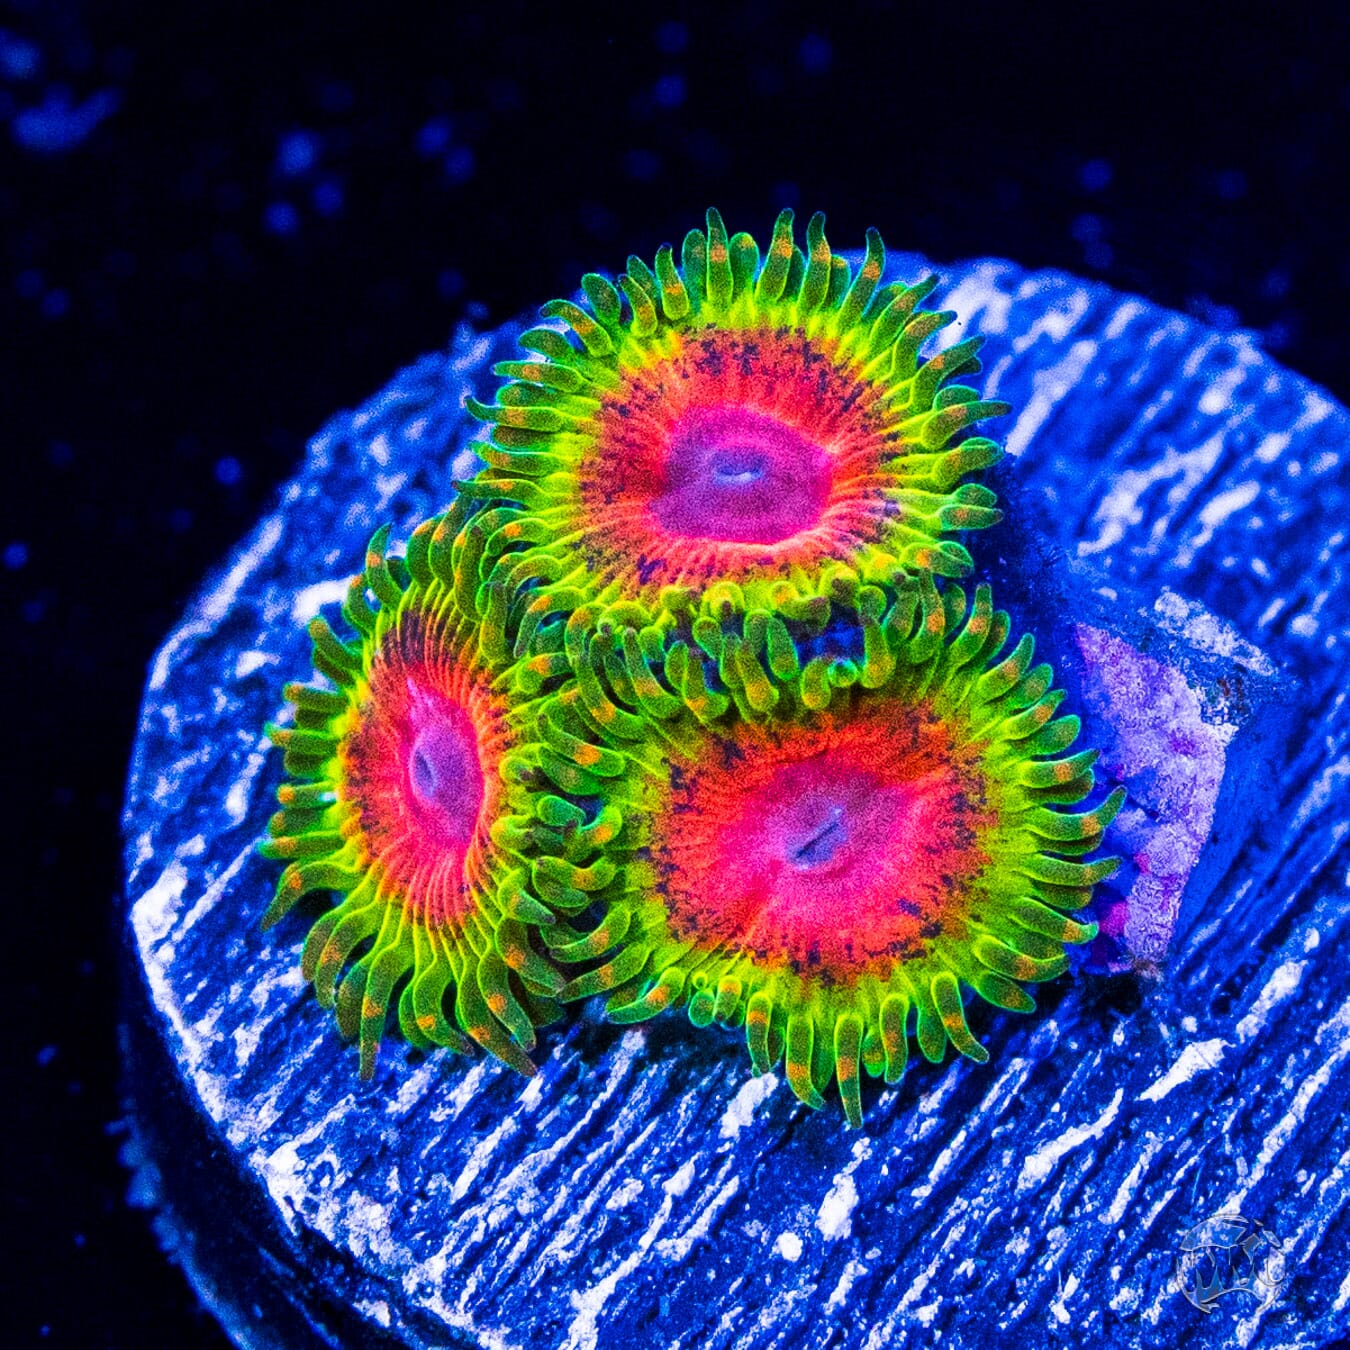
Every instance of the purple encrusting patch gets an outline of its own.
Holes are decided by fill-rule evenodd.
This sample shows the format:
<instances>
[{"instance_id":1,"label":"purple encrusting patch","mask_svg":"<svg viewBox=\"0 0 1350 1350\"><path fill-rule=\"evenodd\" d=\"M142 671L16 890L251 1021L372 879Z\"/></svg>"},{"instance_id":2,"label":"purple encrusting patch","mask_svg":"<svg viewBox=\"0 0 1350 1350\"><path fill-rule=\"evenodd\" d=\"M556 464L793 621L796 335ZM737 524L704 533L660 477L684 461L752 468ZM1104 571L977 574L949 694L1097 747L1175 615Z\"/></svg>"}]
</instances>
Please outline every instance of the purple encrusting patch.
<instances>
[{"instance_id":1,"label":"purple encrusting patch","mask_svg":"<svg viewBox=\"0 0 1350 1350\"><path fill-rule=\"evenodd\" d=\"M1180 670L1138 650L1127 641L1096 627L1077 623L1072 630L1082 658L1081 684L1085 710L1095 719L1094 739L1101 752L1098 769L1110 781L1127 783L1130 796L1108 831L1107 850L1121 852L1126 862L1114 885L1101 888L1097 918L1102 931L1089 953L1088 967L1111 972L1161 966L1180 911L1183 893L1210 834L1227 760L1227 747L1238 727L1207 716L1203 701Z\"/></svg>"}]
</instances>

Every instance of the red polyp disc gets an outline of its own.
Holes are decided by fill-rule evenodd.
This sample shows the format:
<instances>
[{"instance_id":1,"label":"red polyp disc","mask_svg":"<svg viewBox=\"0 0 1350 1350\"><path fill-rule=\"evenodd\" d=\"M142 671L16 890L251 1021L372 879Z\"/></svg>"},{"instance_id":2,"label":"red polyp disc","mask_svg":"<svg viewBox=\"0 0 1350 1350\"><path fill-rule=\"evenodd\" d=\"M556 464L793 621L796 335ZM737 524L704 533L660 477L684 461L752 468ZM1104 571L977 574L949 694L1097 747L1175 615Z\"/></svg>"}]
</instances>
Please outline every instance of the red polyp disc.
<instances>
[{"instance_id":1,"label":"red polyp disc","mask_svg":"<svg viewBox=\"0 0 1350 1350\"><path fill-rule=\"evenodd\" d=\"M481 825L495 811L493 748L499 737L499 714L450 652L439 652L421 636L421 621L406 614L399 628L389 634L371 664L367 690L344 748L343 792L356 806L363 852L413 913L428 920L461 921L474 906L472 879L482 862Z\"/></svg>"},{"instance_id":2,"label":"red polyp disc","mask_svg":"<svg viewBox=\"0 0 1350 1350\"><path fill-rule=\"evenodd\" d=\"M973 750L957 745L949 729L923 705L897 707L884 704L860 708L851 720L822 714L807 725L739 728L696 768L678 776L655 833L655 848L673 938L752 957L769 969L815 970L840 983L891 969L961 917L952 911L989 859L979 845L980 833L991 823Z\"/></svg>"},{"instance_id":3,"label":"red polyp disc","mask_svg":"<svg viewBox=\"0 0 1350 1350\"><path fill-rule=\"evenodd\" d=\"M410 679L408 717L400 753L407 779L409 809L428 839L444 848L464 850L472 838L485 794L475 730L466 711L448 698L419 688Z\"/></svg>"},{"instance_id":4,"label":"red polyp disc","mask_svg":"<svg viewBox=\"0 0 1350 1350\"><path fill-rule=\"evenodd\" d=\"M877 390L849 368L832 363L826 341L783 330L724 331L709 329L689 336L649 365L628 368L594 414L594 446L578 467L575 518L593 567L636 574L643 583L737 581L787 573L793 565L817 566L825 558L844 556L879 537L884 521L899 508L886 495L892 484L887 465L895 450Z\"/></svg>"},{"instance_id":5,"label":"red polyp disc","mask_svg":"<svg viewBox=\"0 0 1350 1350\"><path fill-rule=\"evenodd\" d=\"M715 405L687 410L671 427L665 467L665 489L651 502L651 513L670 536L772 545L817 525L829 497L832 475L831 458L821 446L777 418L735 405Z\"/></svg>"}]
</instances>

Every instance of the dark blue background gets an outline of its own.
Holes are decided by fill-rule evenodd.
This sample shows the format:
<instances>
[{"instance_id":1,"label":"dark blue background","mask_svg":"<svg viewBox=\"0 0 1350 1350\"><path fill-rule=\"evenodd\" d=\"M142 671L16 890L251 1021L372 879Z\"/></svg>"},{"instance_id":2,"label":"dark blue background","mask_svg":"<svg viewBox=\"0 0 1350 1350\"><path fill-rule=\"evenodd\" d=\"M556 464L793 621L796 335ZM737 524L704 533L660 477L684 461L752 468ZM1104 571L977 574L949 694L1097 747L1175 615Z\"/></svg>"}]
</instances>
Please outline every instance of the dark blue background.
<instances>
[{"instance_id":1,"label":"dark blue background","mask_svg":"<svg viewBox=\"0 0 1350 1350\"><path fill-rule=\"evenodd\" d=\"M664 22L621 8L608 21L522 3L371 9L359 19L336 7L37 3L0 4L0 439L7 471L0 503L0 694L8 711L7 906L5 1189L11 1208L7 1341L81 1346L222 1345L183 1282L157 1252L145 1215L127 1209L117 1156L116 955L118 802L146 661L202 577L255 518L325 416L377 389L397 366L442 343L460 318L490 325L573 286L580 272L679 238L710 202L761 237L781 204L829 211L831 240L848 247L876 223L892 245L942 259L987 252L1094 276L1224 326L1252 327L1284 362L1350 398L1350 261L1345 222L1350 195L1350 13L1341 6L1285 6L1250 25L1162 15L1038 11L1030 22L1013 5L922 8L867 3L804 15L752 3L685 7Z\"/></svg>"}]
</instances>

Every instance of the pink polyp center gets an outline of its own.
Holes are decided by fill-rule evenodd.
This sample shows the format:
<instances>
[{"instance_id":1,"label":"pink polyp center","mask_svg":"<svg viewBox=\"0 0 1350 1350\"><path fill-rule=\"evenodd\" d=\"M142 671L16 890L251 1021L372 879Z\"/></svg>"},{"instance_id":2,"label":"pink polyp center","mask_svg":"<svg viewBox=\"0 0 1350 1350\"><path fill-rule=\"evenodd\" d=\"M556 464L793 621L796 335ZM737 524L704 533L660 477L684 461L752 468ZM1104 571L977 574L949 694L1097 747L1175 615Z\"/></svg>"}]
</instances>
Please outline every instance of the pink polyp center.
<instances>
[{"instance_id":1,"label":"pink polyp center","mask_svg":"<svg viewBox=\"0 0 1350 1350\"><path fill-rule=\"evenodd\" d=\"M705 326L673 338L662 350L631 354L615 385L601 394L595 415L578 426L583 448L574 467L575 494L561 527L577 532L588 568L654 595L665 585L709 586L720 580L739 584L789 575L794 567L815 568L879 539L897 506L890 497L896 441L882 383L875 384L841 354L834 339L778 326L728 330Z\"/></svg>"},{"instance_id":2,"label":"pink polyp center","mask_svg":"<svg viewBox=\"0 0 1350 1350\"><path fill-rule=\"evenodd\" d=\"M747 794L735 826L722 893L735 907L737 891L747 930L756 942L784 945L807 964L839 953L842 939L857 950L868 949L878 937L887 945L900 931L939 914L944 896L940 870L949 866L950 838L943 819L950 804L948 786L939 775L888 782L854 762L852 756L838 751L777 769L767 783ZM891 887L876 885L880 878L891 880Z\"/></svg>"},{"instance_id":3,"label":"pink polyp center","mask_svg":"<svg viewBox=\"0 0 1350 1350\"><path fill-rule=\"evenodd\" d=\"M668 535L740 543L774 544L817 525L828 501L831 483L831 458L823 448L780 419L739 406L715 406L689 409L671 428L663 488L651 503L652 514Z\"/></svg>"},{"instance_id":4,"label":"pink polyp center","mask_svg":"<svg viewBox=\"0 0 1350 1350\"><path fill-rule=\"evenodd\" d=\"M341 796L355 808L364 863L378 870L383 885L422 921L458 922L473 906L483 864L481 844L497 800L495 767L503 740L499 714L472 671L438 632L435 619L410 611L386 638L372 661L368 689L340 751L342 767Z\"/></svg>"},{"instance_id":5,"label":"pink polyp center","mask_svg":"<svg viewBox=\"0 0 1350 1350\"><path fill-rule=\"evenodd\" d=\"M858 866L870 838L876 838L909 804L905 790L883 784L870 774L847 771L836 755L778 769L767 785L748 795L743 821L742 857L772 883L773 892L785 898L817 892L825 879L847 880Z\"/></svg>"},{"instance_id":6,"label":"pink polyp center","mask_svg":"<svg viewBox=\"0 0 1350 1350\"><path fill-rule=\"evenodd\" d=\"M777 742L749 739L722 763L702 766L676 788L656 852L662 862L672 934L706 947L722 946L801 971L819 967L842 980L912 954L946 927L962 904L967 885L987 861L977 840L990 821L970 755L955 748L944 726L912 709L894 720L864 714L854 723L797 730Z\"/></svg>"},{"instance_id":7,"label":"pink polyp center","mask_svg":"<svg viewBox=\"0 0 1350 1350\"><path fill-rule=\"evenodd\" d=\"M473 725L463 711L448 701L423 698L413 699L407 736L406 767L411 807L422 827L434 839L446 846L465 846L471 839L484 798L484 784Z\"/></svg>"}]
</instances>

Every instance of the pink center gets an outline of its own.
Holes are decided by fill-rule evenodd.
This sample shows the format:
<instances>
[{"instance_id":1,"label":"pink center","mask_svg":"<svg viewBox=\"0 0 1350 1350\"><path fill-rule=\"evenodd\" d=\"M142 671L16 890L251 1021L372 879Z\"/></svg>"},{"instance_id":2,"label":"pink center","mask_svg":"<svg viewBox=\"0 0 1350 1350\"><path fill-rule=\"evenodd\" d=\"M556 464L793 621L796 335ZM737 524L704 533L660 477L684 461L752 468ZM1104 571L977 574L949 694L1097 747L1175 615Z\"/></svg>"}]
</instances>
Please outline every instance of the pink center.
<instances>
[{"instance_id":1,"label":"pink center","mask_svg":"<svg viewBox=\"0 0 1350 1350\"><path fill-rule=\"evenodd\" d=\"M749 794L741 817L745 830L739 858L774 897L797 908L809 907L838 880L846 882L858 872L870 840L887 837L903 849L909 844L923 800L915 784L888 785L869 773L841 764L839 754L827 754L807 762L784 765L776 770L767 784Z\"/></svg>"},{"instance_id":2,"label":"pink center","mask_svg":"<svg viewBox=\"0 0 1350 1350\"><path fill-rule=\"evenodd\" d=\"M420 693L410 683L410 713L405 739L405 758L411 811L426 834L444 847L465 847L472 837L484 796L484 781L478 757L476 732L465 711L448 700Z\"/></svg>"},{"instance_id":3,"label":"pink center","mask_svg":"<svg viewBox=\"0 0 1350 1350\"><path fill-rule=\"evenodd\" d=\"M671 807L658 841L672 934L706 948L721 946L800 971L818 968L842 979L915 953L957 915L966 884L986 862L977 837L990 822L969 753L956 750L945 727L914 709L885 712L876 708L848 723L790 728L777 739L758 731L742 736L722 764L702 766L672 789Z\"/></svg>"},{"instance_id":4,"label":"pink center","mask_svg":"<svg viewBox=\"0 0 1350 1350\"><path fill-rule=\"evenodd\" d=\"M652 501L650 510L661 527L672 536L755 544L774 544L816 526L829 499L832 466L825 450L779 419L743 407L723 406L691 408L671 429L663 490Z\"/></svg>"},{"instance_id":5,"label":"pink center","mask_svg":"<svg viewBox=\"0 0 1350 1350\"><path fill-rule=\"evenodd\" d=\"M699 586L789 576L795 567L816 567L878 538L885 519L898 508L888 495L895 440L880 389L840 357L834 340L783 329L723 330L708 328L684 334L675 348L623 372L618 385L603 394L591 425L595 444L576 462L574 514L565 527L580 532L586 562L596 573L635 579L639 588L655 590L667 584Z\"/></svg>"},{"instance_id":6,"label":"pink center","mask_svg":"<svg viewBox=\"0 0 1350 1350\"><path fill-rule=\"evenodd\" d=\"M440 648L423 615L407 613L372 661L369 692L343 748L343 796L355 806L366 858L413 913L429 921L456 921L470 908L482 863L480 823L495 810L494 774L489 775L500 743L500 726L491 705L448 643Z\"/></svg>"}]
</instances>

